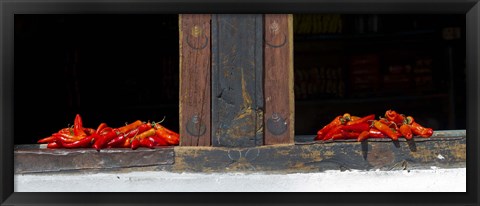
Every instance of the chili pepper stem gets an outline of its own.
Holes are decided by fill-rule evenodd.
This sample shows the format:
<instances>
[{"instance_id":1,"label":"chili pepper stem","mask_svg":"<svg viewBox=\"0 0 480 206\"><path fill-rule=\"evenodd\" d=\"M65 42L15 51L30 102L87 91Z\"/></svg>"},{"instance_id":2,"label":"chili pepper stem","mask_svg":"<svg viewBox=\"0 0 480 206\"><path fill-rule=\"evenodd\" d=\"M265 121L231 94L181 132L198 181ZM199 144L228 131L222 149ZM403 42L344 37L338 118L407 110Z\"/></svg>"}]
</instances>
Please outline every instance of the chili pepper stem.
<instances>
[{"instance_id":1,"label":"chili pepper stem","mask_svg":"<svg viewBox=\"0 0 480 206\"><path fill-rule=\"evenodd\" d=\"M71 127L69 123L68 126L70 134L71 135L73 136L74 134L74 130L73 132L74 126L75 125L71 125Z\"/></svg>"},{"instance_id":2,"label":"chili pepper stem","mask_svg":"<svg viewBox=\"0 0 480 206\"><path fill-rule=\"evenodd\" d=\"M152 124L152 125L154 128L156 124L160 124L165 121L166 117L165 115L162 120L158 122L153 121Z\"/></svg>"},{"instance_id":3,"label":"chili pepper stem","mask_svg":"<svg viewBox=\"0 0 480 206\"><path fill-rule=\"evenodd\" d=\"M137 139L137 135L139 131L137 130L134 136L130 139L130 143L135 139Z\"/></svg>"}]
</instances>

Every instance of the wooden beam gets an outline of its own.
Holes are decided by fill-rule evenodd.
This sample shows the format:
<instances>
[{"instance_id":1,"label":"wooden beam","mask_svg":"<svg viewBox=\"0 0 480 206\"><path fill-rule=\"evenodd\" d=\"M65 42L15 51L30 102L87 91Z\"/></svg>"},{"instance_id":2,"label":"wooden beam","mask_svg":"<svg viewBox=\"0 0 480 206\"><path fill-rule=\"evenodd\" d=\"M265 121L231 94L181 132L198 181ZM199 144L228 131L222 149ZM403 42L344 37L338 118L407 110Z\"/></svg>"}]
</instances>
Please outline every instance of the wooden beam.
<instances>
[{"instance_id":1,"label":"wooden beam","mask_svg":"<svg viewBox=\"0 0 480 206\"><path fill-rule=\"evenodd\" d=\"M174 162L174 152L173 147L164 147L155 149L141 148L134 150L127 148L104 149L99 152L92 148L82 149L53 149L39 148L40 145L23 145L23 147L17 147L14 151L14 171L16 174L27 173L64 172L80 172L96 170L101 171L110 171L123 169L138 168L160 169L163 166L171 166Z\"/></svg>"},{"instance_id":2,"label":"wooden beam","mask_svg":"<svg viewBox=\"0 0 480 206\"><path fill-rule=\"evenodd\" d=\"M212 16L212 146L237 147L247 147L263 145L263 56L262 52L263 40L263 15L222 14Z\"/></svg>"},{"instance_id":3,"label":"wooden beam","mask_svg":"<svg viewBox=\"0 0 480 206\"><path fill-rule=\"evenodd\" d=\"M186 146L178 147L157 147L153 149L141 148L134 150L127 148L104 149L99 152L91 148L79 149L46 149L44 144L41 149L38 144L34 145L16 145L14 151L14 170L16 174L47 172L59 173L66 172L119 171L137 171L160 170L179 172L262 172L294 173L299 172L315 172L329 170L394 170L429 169L433 166L443 168L461 168L466 167L466 130L447 130L443 131L435 131L431 138L424 138L416 137L412 140L407 140L400 138L398 142L392 142L389 138L370 139L366 142L361 143L354 140L343 140L327 142L312 141L314 136L296 136L296 145L272 145L243 148Z\"/></svg>"},{"instance_id":4,"label":"wooden beam","mask_svg":"<svg viewBox=\"0 0 480 206\"><path fill-rule=\"evenodd\" d=\"M180 146L209 146L211 143L210 110L211 106L210 101L211 100L210 93L211 47L210 28L211 14L181 14L179 17L180 39L180 115Z\"/></svg>"},{"instance_id":5,"label":"wooden beam","mask_svg":"<svg viewBox=\"0 0 480 206\"><path fill-rule=\"evenodd\" d=\"M396 170L429 169L433 166L443 168L459 168L466 167L466 144L465 129L462 134L453 136L448 132L436 132L432 138L423 138L415 137L413 141L403 141L393 142L389 139L371 139L365 142L358 142L349 140L323 143L319 142L312 142L294 145L274 145L245 148L235 148L175 147L175 163L172 170L180 172L251 172L266 171L287 173L298 172L315 172L329 170Z\"/></svg>"},{"instance_id":6,"label":"wooden beam","mask_svg":"<svg viewBox=\"0 0 480 206\"><path fill-rule=\"evenodd\" d=\"M294 144L294 112L293 71L293 16L290 14L266 14L264 18L264 60L265 78L264 82L265 110L264 116L265 134L265 145L282 144Z\"/></svg>"}]
</instances>

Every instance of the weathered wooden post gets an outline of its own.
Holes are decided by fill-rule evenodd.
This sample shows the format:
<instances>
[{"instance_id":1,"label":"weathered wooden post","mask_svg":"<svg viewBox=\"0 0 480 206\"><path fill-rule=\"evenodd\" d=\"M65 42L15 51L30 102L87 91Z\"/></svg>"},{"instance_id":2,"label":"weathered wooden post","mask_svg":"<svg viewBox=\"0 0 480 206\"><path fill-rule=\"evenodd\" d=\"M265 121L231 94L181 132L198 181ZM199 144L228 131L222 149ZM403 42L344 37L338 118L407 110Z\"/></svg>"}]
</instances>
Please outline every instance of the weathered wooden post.
<instances>
[{"instance_id":1,"label":"weathered wooden post","mask_svg":"<svg viewBox=\"0 0 480 206\"><path fill-rule=\"evenodd\" d=\"M207 14L183 14L179 16L180 52L180 100L179 113L180 129L180 146L211 146L211 126L210 122L211 106L210 102L211 62L211 46L210 29L211 15Z\"/></svg>"},{"instance_id":2,"label":"weathered wooden post","mask_svg":"<svg viewBox=\"0 0 480 206\"><path fill-rule=\"evenodd\" d=\"M264 124L266 128L265 133L265 145L282 144L294 144L294 117L293 64L293 15L285 14L265 14L264 19L264 68L265 72L264 85L265 110L264 115Z\"/></svg>"},{"instance_id":3,"label":"weathered wooden post","mask_svg":"<svg viewBox=\"0 0 480 206\"><path fill-rule=\"evenodd\" d=\"M231 14L220 14L212 16L212 146L239 147L246 147L259 146L263 145L263 112L264 108L263 95L263 16L260 14L253 15Z\"/></svg>"},{"instance_id":4,"label":"weathered wooden post","mask_svg":"<svg viewBox=\"0 0 480 206\"><path fill-rule=\"evenodd\" d=\"M180 15L180 60L181 64L180 109L181 146L192 146L251 147L269 144L293 144L294 129L293 120L293 50L292 15L232 14L215 14L213 15Z\"/></svg>"}]
</instances>

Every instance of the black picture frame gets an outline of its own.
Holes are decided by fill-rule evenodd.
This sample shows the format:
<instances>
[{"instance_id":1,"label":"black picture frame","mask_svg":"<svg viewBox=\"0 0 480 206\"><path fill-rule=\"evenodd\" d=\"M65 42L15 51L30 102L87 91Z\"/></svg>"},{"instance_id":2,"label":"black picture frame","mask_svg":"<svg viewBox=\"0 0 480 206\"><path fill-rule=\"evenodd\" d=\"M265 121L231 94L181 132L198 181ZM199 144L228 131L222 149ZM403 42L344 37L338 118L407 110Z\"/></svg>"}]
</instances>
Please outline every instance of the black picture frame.
<instances>
[{"instance_id":1,"label":"black picture frame","mask_svg":"<svg viewBox=\"0 0 480 206\"><path fill-rule=\"evenodd\" d=\"M478 122L479 77L480 19L480 6L477 0L308 0L248 0L244 1L228 0L141 0L137 1L127 0L0 0L0 78L1 85L0 94L1 100L0 117L0 199L1 205L166 205L177 205L196 204L200 205L225 204L302 205L455 205L478 205L478 167L479 163ZM429 13L441 14L453 13L466 15L467 35L467 103L467 193L300 193L287 193L283 194L269 193L14 193L13 150L13 121L14 117L13 110L13 77L14 73L13 40L14 32L13 28L14 14L92 14L95 13L111 14L162 13L376 13L380 14Z\"/></svg>"}]
</instances>

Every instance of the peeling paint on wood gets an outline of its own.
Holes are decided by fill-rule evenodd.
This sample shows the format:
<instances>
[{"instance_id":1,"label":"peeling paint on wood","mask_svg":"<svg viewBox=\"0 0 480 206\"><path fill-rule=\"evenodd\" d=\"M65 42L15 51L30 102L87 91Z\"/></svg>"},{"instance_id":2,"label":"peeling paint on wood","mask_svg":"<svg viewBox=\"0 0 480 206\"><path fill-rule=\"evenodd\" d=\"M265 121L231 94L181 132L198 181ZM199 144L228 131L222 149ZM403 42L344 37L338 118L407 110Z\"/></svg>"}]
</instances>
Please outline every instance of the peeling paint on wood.
<instances>
[{"instance_id":1,"label":"peeling paint on wood","mask_svg":"<svg viewBox=\"0 0 480 206\"><path fill-rule=\"evenodd\" d=\"M394 142L390 141L368 141L363 143L354 141L342 141L325 144L279 145L275 145L245 148L207 148L203 147L195 148L175 148L177 162L174 166L174 171L209 172L229 172L233 171L246 172L260 171L281 172L315 172L329 170L348 170L352 169L361 170L390 170L424 168L429 168L433 166L444 168L464 167L466 163L466 136L459 135L450 139L447 135L443 136L444 132L440 132L438 137L432 137L427 141L423 138L409 142L405 141ZM177 165L178 161L182 163Z\"/></svg>"},{"instance_id":2,"label":"peeling paint on wood","mask_svg":"<svg viewBox=\"0 0 480 206\"><path fill-rule=\"evenodd\" d=\"M212 15L212 145L226 147L249 147L263 145L263 68L262 53L263 37L262 39L263 28L262 15L220 14Z\"/></svg>"}]
</instances>

